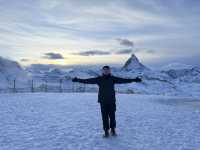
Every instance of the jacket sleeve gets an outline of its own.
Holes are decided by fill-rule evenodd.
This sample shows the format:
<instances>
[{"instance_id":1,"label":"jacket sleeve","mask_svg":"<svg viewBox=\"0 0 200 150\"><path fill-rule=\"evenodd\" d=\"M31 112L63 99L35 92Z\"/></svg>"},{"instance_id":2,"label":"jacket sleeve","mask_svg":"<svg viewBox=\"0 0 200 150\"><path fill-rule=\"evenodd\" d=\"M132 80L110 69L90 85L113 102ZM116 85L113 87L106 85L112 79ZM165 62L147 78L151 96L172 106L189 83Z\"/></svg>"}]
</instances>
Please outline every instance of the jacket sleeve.
<instances>
[{"instance_id":1,"label":"jacket sleeve","mask_svg":"<svg viewBox=\"0 0 200 150\"><path fill-rule=\"evenodd\" d=\"M83 79L78 78L77 81L78 82L88 84L98 84L99 78L97 77L93 78Z\"/></svg>"},{"instance_id":2,"label":"jacket sleeve","mask_svg":"<svg viewBox=\"0 0 200 150\"><path fill-rule=\"evenodd\" d=\"M118 84L129 83L134 82L136 80L134 79L130 79L118 77L113 76L114 83Z\"/></svg>"}]
</instances>

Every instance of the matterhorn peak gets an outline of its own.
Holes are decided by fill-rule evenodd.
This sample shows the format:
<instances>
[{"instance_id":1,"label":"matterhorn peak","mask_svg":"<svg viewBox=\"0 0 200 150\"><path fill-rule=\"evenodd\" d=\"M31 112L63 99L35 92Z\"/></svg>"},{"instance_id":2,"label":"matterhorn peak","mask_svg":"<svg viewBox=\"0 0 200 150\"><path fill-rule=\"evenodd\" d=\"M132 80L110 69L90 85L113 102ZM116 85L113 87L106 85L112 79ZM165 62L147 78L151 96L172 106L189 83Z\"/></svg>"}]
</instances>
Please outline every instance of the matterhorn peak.
<instances>
[{"instance_id":1,"label":"matterhorn peak","mask_svg":"<svg viewBox=\"0 0 200 150\"><path fill-rule=\"evenodd\" d=\"M139 62L139 60L136 56L135 54L132 54L130 58L133 60L131 61Z\"/></svg>"},{"instance_id":2,"label":"matterhorn peak","mask_svg":"<svg viewBox=\"0 0 200 150\"><path fill-rule=\"evenodd\" d=\"M133 70L141 71L149 69L148 68L142 64L136 56L137 55L133 54L131 56L126 62L122 69L128 71L133 71L131 70L135 71Z\"/></svg>"}]
</instances>

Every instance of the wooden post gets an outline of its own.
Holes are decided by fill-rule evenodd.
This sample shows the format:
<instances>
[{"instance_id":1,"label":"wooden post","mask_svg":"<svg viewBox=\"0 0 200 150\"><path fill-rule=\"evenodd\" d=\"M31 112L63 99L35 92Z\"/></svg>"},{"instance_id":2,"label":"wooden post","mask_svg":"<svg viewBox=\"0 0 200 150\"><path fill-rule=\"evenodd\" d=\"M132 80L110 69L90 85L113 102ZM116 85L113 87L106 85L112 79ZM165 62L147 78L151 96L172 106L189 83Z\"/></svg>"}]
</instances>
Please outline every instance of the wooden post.
<instances>
[{"instance_id":1,"label":"wooden post","mask_svg":"<svg viewBox=\"0 0 200 150\"><path fill-rule=\"evenodd\" d=\"M63 92L62 89L62 84L63 80L61 78L60 80L59 84L60 83L59 87L59 91L62 92Z\"/></svg>"},{"instance_id":2,"label":"wooden post","mask_svg":"<svg viewBox=\"0 0 200 150\"><path fill-rule=\"evenodd\" d=\"M47 92L47 80L45 80L45 92Z\"/></svg>"},{"instance_id":3,"label":"wooden post","mask_svg":"<svg viewBox=\"0 0 200 150\"><path fill-rule=\"evenodd\" d=\"M34 91L34 87L33 80L31 80L31 90L32 94Z\"/></svg>"},{"instance_id":4,"label":"wooden post","mask_svg":"<svg viewBox=\"0 0 200 150\"><path fill-rule=\"evenodd\" d=\"M83 84L83 92L86 92L86 86L87 85Z\"/></svg>"},{"instance_id":5,"label":"wooden post","mask_svg":"<svg viewBox=\"0 0 200 150\"><path fill-rule=\"evenodd\" d=\"M13 90L14 94L16 91L16 79L14 79Z\"/></svg>"},{"instance_id":6,"label":"wooden post","mask_svg":"<svg viewBox=\"0 0 200 150\"><path fill-rule=\"evenodd\" d=\"M74 92L74 82L72 82L71 86L72 84L72 92Z\"/></svg>"}]
</instances>

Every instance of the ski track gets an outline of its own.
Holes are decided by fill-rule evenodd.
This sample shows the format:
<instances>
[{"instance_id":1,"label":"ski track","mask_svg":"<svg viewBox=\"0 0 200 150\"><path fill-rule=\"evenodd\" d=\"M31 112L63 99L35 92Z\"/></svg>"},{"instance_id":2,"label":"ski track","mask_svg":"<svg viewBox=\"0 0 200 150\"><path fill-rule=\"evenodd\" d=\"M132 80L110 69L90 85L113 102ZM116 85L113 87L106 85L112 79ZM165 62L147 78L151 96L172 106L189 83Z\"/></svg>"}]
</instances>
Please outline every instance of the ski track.
<instances>
[{"instance_id":1,"label":"ski track","mask_svg":"<svg viewBox=\"0 0 200 150\"><path fill-rule=\"evenodd\" d=\"M200 146L200 99L162 96L144 95L135 95L117 94L117 111L116 115L117 123L117 131L119 135L116 137L111 137L107 139L102 138L102 124L99 104L97 102L97 93L52 93L23 93L19 94L0 94L0 150L119 150L192 150L198 150Z\"/></svg>"}]
</instances>

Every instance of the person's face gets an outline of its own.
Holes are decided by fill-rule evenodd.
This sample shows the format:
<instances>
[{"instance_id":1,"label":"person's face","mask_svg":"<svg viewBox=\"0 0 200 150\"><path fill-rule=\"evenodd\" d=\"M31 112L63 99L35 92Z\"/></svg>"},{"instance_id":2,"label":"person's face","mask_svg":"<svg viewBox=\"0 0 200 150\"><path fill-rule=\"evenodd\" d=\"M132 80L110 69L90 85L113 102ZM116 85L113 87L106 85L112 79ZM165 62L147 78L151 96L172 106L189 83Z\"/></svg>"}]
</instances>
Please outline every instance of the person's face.
<instances>
[{"instance_id":1,"label":"person's face","mask_svg":"<svg viewBox=\"0 0 200 150\"><path fill-rule=\"evenodd\" d=\"M102 70L102 74L107 75L109 75L111 72L111 70L107 68L103 68Z\"/></svg>"}]
</instances>

